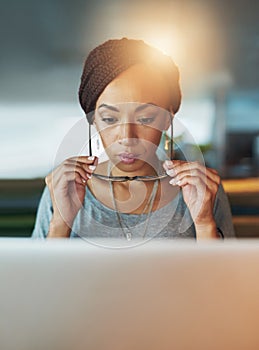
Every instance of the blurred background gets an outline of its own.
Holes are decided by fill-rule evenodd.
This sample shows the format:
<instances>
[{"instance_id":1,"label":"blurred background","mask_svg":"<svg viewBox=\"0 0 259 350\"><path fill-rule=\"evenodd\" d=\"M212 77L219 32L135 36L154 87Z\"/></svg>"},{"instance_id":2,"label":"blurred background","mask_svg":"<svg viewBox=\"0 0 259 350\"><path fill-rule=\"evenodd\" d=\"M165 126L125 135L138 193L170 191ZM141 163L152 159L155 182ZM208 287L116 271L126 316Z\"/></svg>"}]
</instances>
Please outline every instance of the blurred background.
<instances>
[{"instance_id":1,"label":"blurred background","mask_svg":"<svg viewBox=\"0 0 259 350\"><path fill-rule=\"evenodd\" d=\"M44 178L53 167L53 162L60 144L65 136L84 116L79 106L77 94L84 59L90 50L107 39L125 37L142 39L171 56L180 68L183 102L178 117L195 139L195 145L189 144L179 129L177 136L192 153L198 145L203 152L206 163L219 171L230 200L237 237L259 237L259 17L259 2L255 0L130 0L0 0L0 40L1 44L0 67L0 158L0 236L30 236L34 223L37 206L44 183Z\"/></svg>"}]
</instances>

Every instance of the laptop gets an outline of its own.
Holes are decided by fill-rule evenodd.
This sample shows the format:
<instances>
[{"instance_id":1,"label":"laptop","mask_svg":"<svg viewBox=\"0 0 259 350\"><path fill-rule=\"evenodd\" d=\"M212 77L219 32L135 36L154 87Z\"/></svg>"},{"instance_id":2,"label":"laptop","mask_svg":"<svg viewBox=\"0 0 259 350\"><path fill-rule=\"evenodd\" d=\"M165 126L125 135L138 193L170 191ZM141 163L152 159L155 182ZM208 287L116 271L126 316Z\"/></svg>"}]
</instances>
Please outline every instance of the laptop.
<instances>
[{"instance_id":1,"label":"laptop","mask_svg":"<svg viewBox=\"0 0 259 350\"><path fill-rule=\"evenodd\" d=\"M53 240L39 241L27 239L0 239L0 349L7 350L79 350L83 349L140 350L180 350L259 349L259 241L243 241L207 242L197 243L188 241L154 240L128 248L118 244L89 242L78 239L72 240Z\"/></svg>"}]
</instances>

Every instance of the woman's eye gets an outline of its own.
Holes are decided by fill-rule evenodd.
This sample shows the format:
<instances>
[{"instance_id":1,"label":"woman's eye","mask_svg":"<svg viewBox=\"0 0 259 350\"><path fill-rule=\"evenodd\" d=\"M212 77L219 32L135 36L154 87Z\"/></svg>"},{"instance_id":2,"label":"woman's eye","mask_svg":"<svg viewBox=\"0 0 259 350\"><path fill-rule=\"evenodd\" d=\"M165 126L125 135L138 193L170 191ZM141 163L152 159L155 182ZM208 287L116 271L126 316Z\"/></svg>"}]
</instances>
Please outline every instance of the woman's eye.
<instances>
[{"instance_id":1,"label":"woman's eye","mask_svg":"<svg viewBox=\"0 0 259 350\"><path fill-rule=\"evenodd\" d=\"M142 117L138 119L138 122L141 124L146 125L150 124L154 121L155 117L151 116L153 117Z\"/></svg>"},{"instance_id":2,"label":"woman's eye","mask_svg":"<svg viewBox=\"0 0 259 350\"><path fill-rule=\"evenodd\" d=\"M115 124L118 120L116 117L108 116L106 117L102 117L102 121L109 125Z\"/></svg>"}]
</instances>

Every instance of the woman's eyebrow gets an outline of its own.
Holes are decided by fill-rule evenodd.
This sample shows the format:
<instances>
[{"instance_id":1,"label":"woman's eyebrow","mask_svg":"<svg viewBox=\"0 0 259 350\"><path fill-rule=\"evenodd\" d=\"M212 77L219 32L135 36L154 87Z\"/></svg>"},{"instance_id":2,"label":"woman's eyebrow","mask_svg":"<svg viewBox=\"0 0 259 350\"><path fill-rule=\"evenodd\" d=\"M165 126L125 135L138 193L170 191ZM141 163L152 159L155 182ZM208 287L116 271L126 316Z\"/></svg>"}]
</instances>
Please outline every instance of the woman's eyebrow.
<instances>
[{"instance_id":1,"label":"woman's eyebrow","mask_svg":"<svg viewBox=\"0 0 259 350\"><path fill-rule=\"evenodd\" d=\"M151 106L159 107L155 104L150 102L151 103L142 104L138 106L135 110L135 112L137 112L142 111L142 110L147 108Z\"/></svg>"},{"instance_id":2,"label":"woman's eyebrow","mask_svg":"<svg viewBox=\"0 0 259 350\"><path fill-rule=\"evenodd\" d=\"M98 109L103 108L104 108L108 109L112 111L119 112L119 109L113 106L105 104L101 104L98 108Z\"/></svg>"},{"instance_id":3,"label":"woman's eyebrow","mask_svg":"<svg viewBox=\"0 0 259 350\"><path fill-rule=\"evenodd\" d=\"M159 107L155 104L150 102L148 103L140 104L137 108L136 106L135 112L138 112L151 106ZM98 109L103 108L105 108L115 112L120 112L119 108L116 107L111 105L105 104L101 104L98 108Z\"/></svg>"}]
</instances>

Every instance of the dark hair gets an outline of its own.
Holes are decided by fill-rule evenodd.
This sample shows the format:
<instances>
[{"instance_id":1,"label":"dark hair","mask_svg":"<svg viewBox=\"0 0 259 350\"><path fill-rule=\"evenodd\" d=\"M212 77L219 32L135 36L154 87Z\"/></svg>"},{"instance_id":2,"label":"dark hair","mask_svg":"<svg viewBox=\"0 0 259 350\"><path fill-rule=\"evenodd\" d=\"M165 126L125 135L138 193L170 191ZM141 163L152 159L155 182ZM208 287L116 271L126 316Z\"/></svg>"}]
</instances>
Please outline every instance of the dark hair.
<instances>
[{"instance_id":1,"label":"dark hair","mask_svg":"<svg viewBox=\"0 0 259 350\"><path fill-rule=\"evenodd\" d=\"M140 40L123 38L118 40L108 40L91 51L85 61L79 91L79 100L82 108L85 112L89 123L92 124L94 116L93 112L95 108L97 100L107 85L121 73L136 64L141 63L151 64L154 69L159 70L166 80L171 91L171 99L174 114L178 111L181 101L181 94L179 82L179 70L171 58Z\"/></svg>"}]
</instances>

